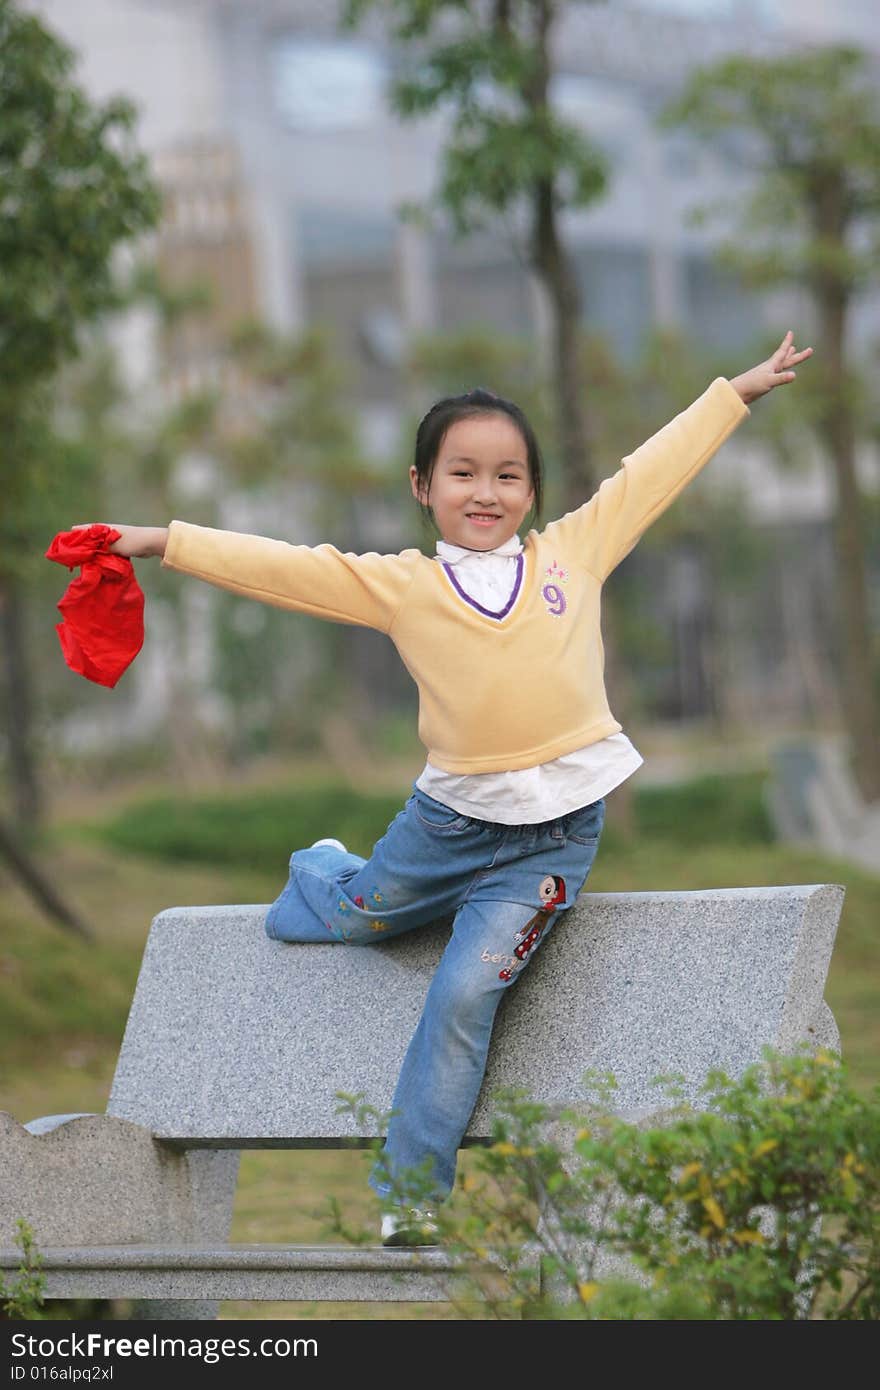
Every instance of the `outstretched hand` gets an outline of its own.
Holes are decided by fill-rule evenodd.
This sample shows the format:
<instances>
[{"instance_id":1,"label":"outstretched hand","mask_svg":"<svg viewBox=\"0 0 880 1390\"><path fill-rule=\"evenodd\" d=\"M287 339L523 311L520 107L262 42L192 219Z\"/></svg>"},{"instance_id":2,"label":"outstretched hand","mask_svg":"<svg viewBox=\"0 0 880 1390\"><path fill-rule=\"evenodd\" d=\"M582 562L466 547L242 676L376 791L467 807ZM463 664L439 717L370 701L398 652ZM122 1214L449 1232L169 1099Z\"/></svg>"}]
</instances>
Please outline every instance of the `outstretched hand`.
<instances>
[{"instance_id":1,"label":"outstretched hand","mask_svg":"<svg viewBox=\"0 0 880 1390\"><path fill-rule=\"evenodd\" d=\"M731 380L731 384L738 392L745 404L749 404L778 386L787 384L796 379L796 373L793 368L809 357L814 350L811 346L798 352L794 344L793 333L789 330L776 350L768 359L755 367Z\"/></svg>"},{"instance_id":2,"label":"outstretched hand","mask_svg":"<svg viewBox=\"0 0 880 1390\"><path fill-rule=\"evenodd\" d=\"M103 523L112 526L113 530L120 532L120 539L112 543L108 548L109 552L130 558L162 557L167 543L167 528L133 526L113 523ZM81 529L95 523L79 523L70 529Z\"/></svg>"}]
</instances>

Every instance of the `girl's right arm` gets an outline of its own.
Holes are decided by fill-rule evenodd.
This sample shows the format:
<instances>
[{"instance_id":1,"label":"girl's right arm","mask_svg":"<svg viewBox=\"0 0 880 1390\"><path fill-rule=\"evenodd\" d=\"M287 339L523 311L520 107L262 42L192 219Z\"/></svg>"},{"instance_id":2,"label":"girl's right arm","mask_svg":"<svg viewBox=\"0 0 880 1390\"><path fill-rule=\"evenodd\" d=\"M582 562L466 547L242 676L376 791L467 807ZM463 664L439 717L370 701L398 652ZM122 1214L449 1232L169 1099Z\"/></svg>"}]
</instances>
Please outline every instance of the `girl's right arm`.
<instances>
[{"instance_id":1,"label":"girl's right arm","mask_svg":"<svg viewBox=\"0 0 880 1390\"><path fill-rule=\"evenodd\" d=\"M120 539L112 543L108 548L110 552L129 558L164 557L168 536L168 527L146 527L105 523L120 533ZM72 529L84 529L95 523L76 524Z\"/></svg>"},{"instance_id":2,"label":"girl's right arm","mask_svg":"<svg viewBox=\"0 0 880 1390\"><path fill-rule=\"evenodd\" d=\"M162 567L195 577L241 596L332 621L372 627L388 633L424 558L417 549L384 556L373 551L362 554L343 553L327 542L313 547L247 533L231 532L174 520L170 524L162 558Z\"/></svg>"},{"instance_id":3,"label":"girl's right arm","mask_svg":"<svg viewBox=\"0 0 880 1390\"><path fill-rule=\"evenodd\" d=\"M161 557L163 567L194 576L240 595L283 608L305 612L332 621L372 627L388 632L413 580L421 555L414 548L397 555L343 553L327 543L313 548L249 534L230 532L174 521L167 527L146 527L107 523L121 536L107 548L113 553L129 558ZM82 523L70 529L80 529L96 523Z\"/></svg>"}]
</instances>

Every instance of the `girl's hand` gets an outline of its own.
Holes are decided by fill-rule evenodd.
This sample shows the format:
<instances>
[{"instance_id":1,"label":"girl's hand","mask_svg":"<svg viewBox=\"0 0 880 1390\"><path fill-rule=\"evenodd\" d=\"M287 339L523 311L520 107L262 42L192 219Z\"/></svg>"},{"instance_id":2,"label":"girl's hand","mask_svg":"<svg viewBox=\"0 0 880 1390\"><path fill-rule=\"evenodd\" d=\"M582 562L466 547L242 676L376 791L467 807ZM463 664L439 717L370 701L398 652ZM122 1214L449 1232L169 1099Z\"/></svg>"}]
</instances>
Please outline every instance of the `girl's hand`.
<instances>
[{"instance_id":1,"label":"girl's hand","mask_svg":"<svg viewBox=\"0 0 880 1390\"><path fill-rule=\"evenodd\" d=\"M789 329L777 350L764 362L732 380L730 384L736 389L744 403L748 404L767 393L775 387L795 380L796 374L792 368L810 356L813 350L811 346L798 353L793 343L793 333Z\"/></svg>"},{"instance_id":2,"label":"girl's hand","mask_svg":"<svg viewBox=\"0 0 880 1390\"><path fill-rule=\"evenodd\" d=\"M123 525L115 523L102 523L121 533L120 538L108 547L109 552L129 558L163 557L169 534L167 528ZM96 523L80 523L70 529L84 529Z\"/></svg>"}]
</instances>

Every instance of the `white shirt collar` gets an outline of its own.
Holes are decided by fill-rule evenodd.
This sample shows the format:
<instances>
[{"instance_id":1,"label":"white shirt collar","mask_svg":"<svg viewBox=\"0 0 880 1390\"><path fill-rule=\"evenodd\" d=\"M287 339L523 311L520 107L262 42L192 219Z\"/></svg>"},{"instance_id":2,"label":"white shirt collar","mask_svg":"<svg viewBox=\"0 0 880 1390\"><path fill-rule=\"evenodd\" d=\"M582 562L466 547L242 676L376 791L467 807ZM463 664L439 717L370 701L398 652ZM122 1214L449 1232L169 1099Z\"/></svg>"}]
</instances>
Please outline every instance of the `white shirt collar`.
<instances>
[{"instance_id":1,"label":"white shirt collar","mask_svg":"<svg viewBox=\"0 0 880 1390\"><path fill-rule=\"evenodd\" d=\"M453 565L465 559L472 559L481 560L493 556L515 556L523 550L523 545L518 535L514 535L501 545L488 551L477 551L447 543L441 539L436 542L436 552L439 557L446 562Z\"/></svg>"}]
</instances>

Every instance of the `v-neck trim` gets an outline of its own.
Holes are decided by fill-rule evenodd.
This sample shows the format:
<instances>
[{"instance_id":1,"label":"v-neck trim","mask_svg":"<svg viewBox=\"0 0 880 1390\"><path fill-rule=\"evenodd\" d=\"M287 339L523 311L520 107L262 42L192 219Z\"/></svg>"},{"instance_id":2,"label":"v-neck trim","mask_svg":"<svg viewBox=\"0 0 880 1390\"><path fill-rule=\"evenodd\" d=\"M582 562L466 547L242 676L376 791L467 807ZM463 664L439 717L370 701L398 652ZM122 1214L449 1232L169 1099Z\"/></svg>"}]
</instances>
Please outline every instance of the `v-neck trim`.
<instances>
[{"instance_id":1,"label":"v-neck trim","mask_svg":"<svg viewBox=\"0 0 880 1390\"><path fill-rule=\"evenodd\" d=\"M484 616L499 622L507 617L517 602L522 588L524 571L525 553L522 549L516 556L516 577L509 597L505 605L501 610L495 611L488 609L467 593L455 575L453 567L448 561L441 560L442 567L457 594L471 607Z\"/></svg>"}]
</instances>

